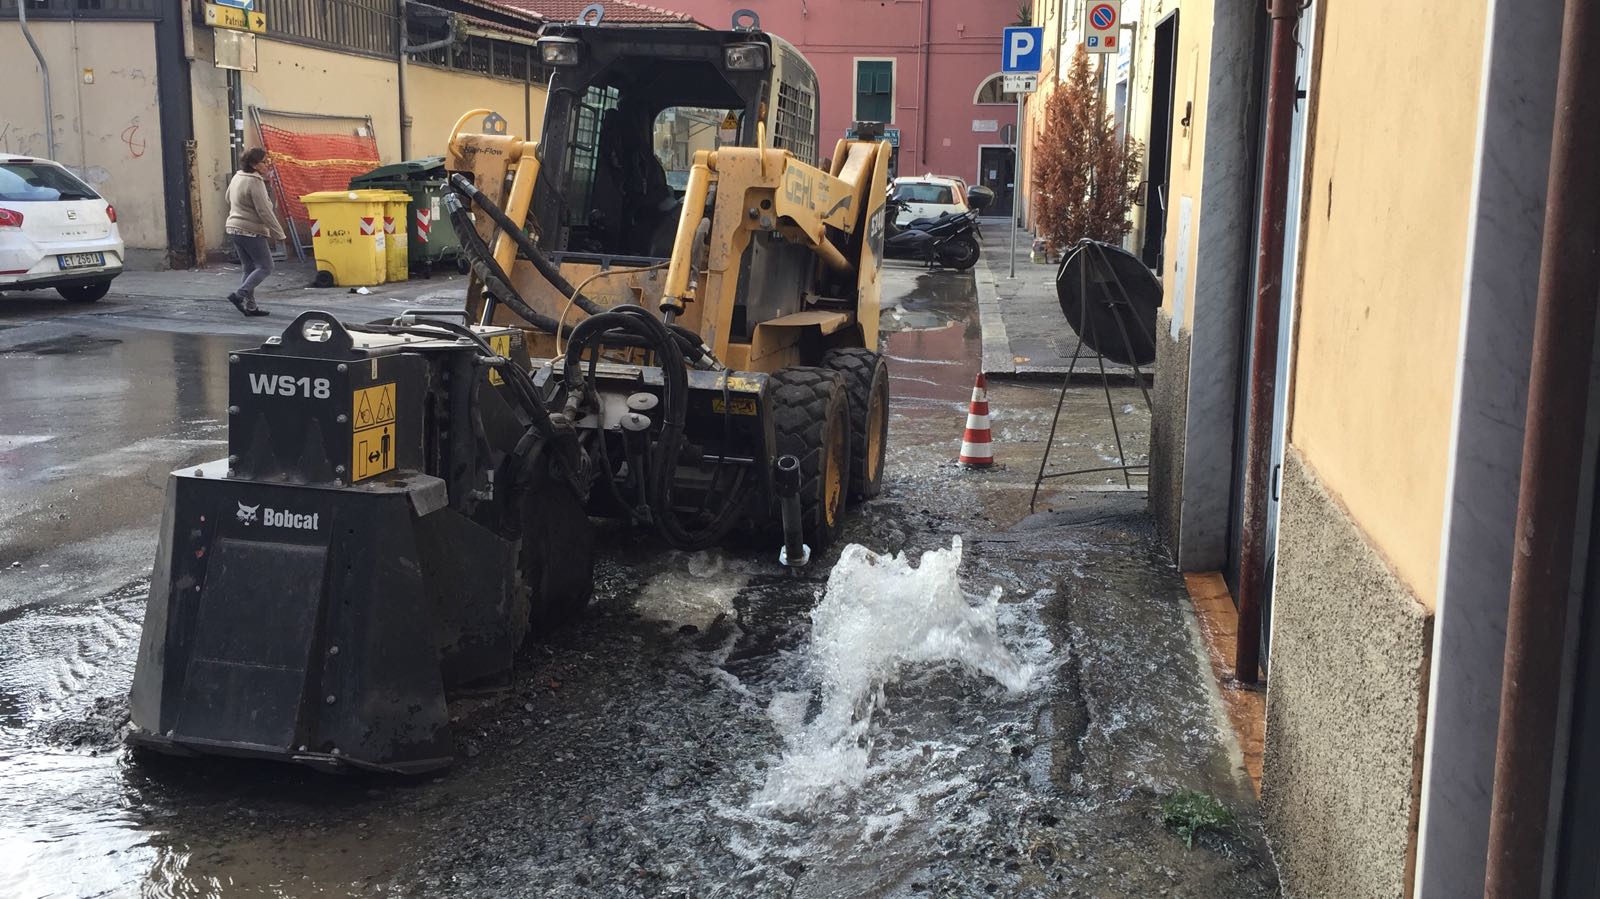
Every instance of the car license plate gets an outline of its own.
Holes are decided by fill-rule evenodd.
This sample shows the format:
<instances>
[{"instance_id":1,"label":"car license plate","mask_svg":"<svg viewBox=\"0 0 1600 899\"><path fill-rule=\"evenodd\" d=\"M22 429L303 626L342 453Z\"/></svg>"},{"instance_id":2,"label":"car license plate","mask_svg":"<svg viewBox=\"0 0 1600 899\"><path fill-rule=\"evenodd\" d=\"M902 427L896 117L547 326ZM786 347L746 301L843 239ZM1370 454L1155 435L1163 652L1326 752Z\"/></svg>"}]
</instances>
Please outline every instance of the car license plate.
<instances>
[{"instance_id":1,"label":"car license plate","mask_svg":"<svg viewBox=\"0 0 1600 899\"><path fill-rule=\"evenodd\" d=\"M104 254L99 252L91 253L63 254L58 257L60 269L64 270L100 266L104 266Z\"/></svg>"}]
</instances>

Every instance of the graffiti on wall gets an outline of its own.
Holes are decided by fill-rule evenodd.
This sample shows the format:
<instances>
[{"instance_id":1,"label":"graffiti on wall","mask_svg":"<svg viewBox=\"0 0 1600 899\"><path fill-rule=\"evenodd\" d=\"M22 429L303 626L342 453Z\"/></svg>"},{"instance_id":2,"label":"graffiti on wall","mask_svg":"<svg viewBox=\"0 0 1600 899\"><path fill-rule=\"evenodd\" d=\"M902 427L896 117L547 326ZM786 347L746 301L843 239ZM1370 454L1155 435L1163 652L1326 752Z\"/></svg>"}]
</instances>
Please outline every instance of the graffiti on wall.
<instances>
[{"instance_id":1,"label":"graffiti on wall","mask_svg":"<svg viewBox=\"0 0 1600 899\"><path fill-rule=\"evenodd\" d=\"M144 155L147 149L147 142L142 133L138 116L134 116L120 134L120 138L127 148L129 157L133 159L139 159Z\"/></svg>"}]
</instances>

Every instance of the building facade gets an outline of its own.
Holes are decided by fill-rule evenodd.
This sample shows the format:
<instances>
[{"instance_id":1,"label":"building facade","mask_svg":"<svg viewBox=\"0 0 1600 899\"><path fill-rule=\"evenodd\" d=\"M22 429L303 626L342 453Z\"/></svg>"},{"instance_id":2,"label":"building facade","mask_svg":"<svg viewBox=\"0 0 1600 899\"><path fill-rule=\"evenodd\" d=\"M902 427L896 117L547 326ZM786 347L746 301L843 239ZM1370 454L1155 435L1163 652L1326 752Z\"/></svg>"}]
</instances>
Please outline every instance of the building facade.
<instances>
[{"instance_id":1,"label":"building facade","mask_svg":"<svg viewBox=\"0 0 1600 899\"><path fill-rule=\"evenodd\" d=\"M895 168L899 175L930 173L952 175L996 189L999 209L1009 208L1014 176L1011 133L1016 121L1014 96L1000 91L1001 33L1018 18L1017 5L997 2L963 3L958 0L868 0L754 0L740 4L719 0L672 0L664 4L690 14L709 28L728 28L733 11L745 6L759 14L761 29L792 42L815 67L821 95L821 147L826 156L857 120L884 122L896 147Z\"/></svg>"},{"instance_id":2,"label":"building facade","mask_svg":"<svg viewBox=\"0 0 1600 899\"><path fill-rule=\"evenodd\" d=\"M55 156L117 204L122 235L131 249L163 252L174 266L186 266L226 251L224 193L239 152L258 143L257 112L316 117L374 140L380 163L441 153L450 126L471 106L489 106L502 113L512 131L533 135L542 117L545 73L536 63L532 46L541 18L528 11L471 0L406 5L406 39L410 46L443 45L401 56L401 4L396 0L261 0L255 6L266 15L266 30L250 39L254 58L235 71L226 49L236 35L204 23L200 3L187 0L49 0L28 3L29 29L48 67ZM47 156L51 146L45 130L44 74L17 21L15 0L0 0L0 72L13 87L0 104L0 152Z\"/></svg>"},{"instance_id":3,"label":"building facade","mask_svg":"<svg viewBox=\"0 0 1600 899\"><path fill-rule=\"evenodd\" d=\"M1145 148L1144 195L1128 245L1161 277L1149 497L1152 514L1183 571L1220 571L1236 597L1252 572L1241 569L1246 526L1266 531L1259 671L1239 672L1266 685L1262 804L1287 897L1462 896L1466 895L1592 896L1600 866L1592 852L1600 775L1595 660L1600 654L1593 543L1597 402L1559 428L1588 439L1579 465L1546 475L1571 480L1575 519L1518 523L1529 398L1541 262L1560 59L1580 56L1559 2L1517 5L1499 0L1397 6L1373 0L1276 4L1292 29L1293 110L1286 122L1287 203L1276 221L1261 220L1272 20L1263 4L1207 0L1125 0L1131 65L1106 71L1107 100ZM1539 541L1569 546L1572 565L1553 574L1571 590L1546 599L1544 630L1512 629L1514 565ZM1042 0L1034 8L1058 67L1081 39L1082 2ZM1269 448L1266 518L1245 507L1246 451L1253 433ZM1547 729L1528 729L1528 700L1506 672L1547 660L1539 700ZM1276 341L1252 338L1261 288L1279 282ZM1592 355L1575 353L1545 362L1557 381L1592 384ZM1497 780L1496 757L1542 777L1538 788L1511 794ZM1285 244L1281 270L1259 271L1259 234L1281 226ZM1249 421L1250 373L1272 382L1269 421ZM1365 39L1374 16L1424 40L1383 43ZM1592 233L1545 260L1598 251ZM1037 106L1030 103L1028 135L1040 141ZM1524 841L1518 868L1505 835Z\"/></svg>"}]
</instances>

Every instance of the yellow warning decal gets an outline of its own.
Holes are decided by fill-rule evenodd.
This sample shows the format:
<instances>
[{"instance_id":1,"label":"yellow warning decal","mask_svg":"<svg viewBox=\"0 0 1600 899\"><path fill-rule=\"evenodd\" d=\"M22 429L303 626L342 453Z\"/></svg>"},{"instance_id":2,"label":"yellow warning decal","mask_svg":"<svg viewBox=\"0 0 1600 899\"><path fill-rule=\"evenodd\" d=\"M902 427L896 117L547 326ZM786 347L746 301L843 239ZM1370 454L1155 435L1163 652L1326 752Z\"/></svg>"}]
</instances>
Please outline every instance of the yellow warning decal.
<instances>
[{"instance_id":1,"label":"yellow warning decal","mask_svg":"<svg viewBox=\"0 0 1600 899\"><path fill-rule=\"evenodd\" d=\"M511 334L506 334L490 335L488 341L491 349L495 354L508 359L511 351ZM504 381L503 377L498 370L490 368L489 381L492 385L501 385Z\"/></svg>"},{"instance_id":2,"label":"yellow warning decal","mask_svg":"<svg viewBox=\"0 0 1600 899\"><path fill-rule=\"evenodd\" d=\"M396 417L395 382L355 390L353 395L351 483L355 483L392 470L396 467Z\"/></svg>"},{"instance_id":3,"label":"yellow warning decal","mask_svg":"<svg viewBox=\"0 0 1600 899\"><path fill-rule=\"evenodd\" d=\"M744 416L757 416L757 403L755 399L750 397L732 397L731 402L731 410L732 414ZM720 397L714 397L711 402L713 413L723 413L728 407Z\"/></svg>"}]
</instances>

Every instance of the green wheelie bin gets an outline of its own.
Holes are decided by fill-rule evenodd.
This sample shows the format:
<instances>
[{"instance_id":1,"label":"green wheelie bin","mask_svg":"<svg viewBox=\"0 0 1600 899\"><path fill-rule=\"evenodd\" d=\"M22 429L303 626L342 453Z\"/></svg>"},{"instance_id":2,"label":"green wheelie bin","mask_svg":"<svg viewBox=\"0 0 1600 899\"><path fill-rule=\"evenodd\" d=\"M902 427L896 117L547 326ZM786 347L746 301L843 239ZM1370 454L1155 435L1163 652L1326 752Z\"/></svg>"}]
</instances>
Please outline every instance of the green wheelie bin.
<instances>
[{"instance_id":1,"label":"green wheelie bin","mask_svg":"<svg viewBox=\"0 0 1600 899\"><path fill-rule=\"evenodd\" d=\"M443 155L387 164L350 180L351 190L379 189L405 191L411 195L406 227L409 265L412 271L426 275L442 262L460 265L460 244L443 206L446 174Z\"/></svg>"}]
</instances>

